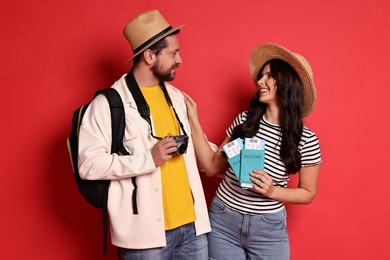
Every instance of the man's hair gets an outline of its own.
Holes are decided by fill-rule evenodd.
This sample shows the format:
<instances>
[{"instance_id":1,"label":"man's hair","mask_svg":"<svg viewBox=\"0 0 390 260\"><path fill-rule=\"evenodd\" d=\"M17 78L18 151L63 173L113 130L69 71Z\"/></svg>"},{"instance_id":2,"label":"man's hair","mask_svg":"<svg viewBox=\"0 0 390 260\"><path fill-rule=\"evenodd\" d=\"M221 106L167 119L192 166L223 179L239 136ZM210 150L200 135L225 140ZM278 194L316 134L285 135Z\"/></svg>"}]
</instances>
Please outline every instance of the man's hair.
<instances>
[{"instance_id":1,"label":"man's hair","mask_svg":"<svg viewBox=\"0 0 390 260\"><path fill-rule=\"evenodd\" d=\"M178 34L180 32L180 28L179 30L175 31L170 34L166 36L162 39L152 45L146 49L144 51L148 49L152 51L158 56L161 51L168 46L168 44L166 38L167 37L169 36ZM140 62L143 52L133 58L133 65L134 65Z\"/></svg>"}]
</instances>

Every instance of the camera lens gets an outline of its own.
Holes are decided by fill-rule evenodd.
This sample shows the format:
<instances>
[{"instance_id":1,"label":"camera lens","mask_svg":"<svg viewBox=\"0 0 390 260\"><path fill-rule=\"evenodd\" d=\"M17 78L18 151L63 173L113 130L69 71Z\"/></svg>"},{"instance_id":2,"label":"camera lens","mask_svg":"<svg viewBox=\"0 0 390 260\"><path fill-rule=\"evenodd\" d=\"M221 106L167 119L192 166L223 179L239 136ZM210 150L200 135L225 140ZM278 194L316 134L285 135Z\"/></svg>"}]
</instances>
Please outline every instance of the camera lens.
<instances>
[{"instance_id":1,"label":"camera lens","mask_svg":"<svg viewBox=\"0 0 390 260\"><path fill-rule=\"evenodd\" d=\"M177 147L177 152L182 155L182 154L186 153L187 148L187 144L185 143L183 143Z\"/></svg>"}]
</instances>

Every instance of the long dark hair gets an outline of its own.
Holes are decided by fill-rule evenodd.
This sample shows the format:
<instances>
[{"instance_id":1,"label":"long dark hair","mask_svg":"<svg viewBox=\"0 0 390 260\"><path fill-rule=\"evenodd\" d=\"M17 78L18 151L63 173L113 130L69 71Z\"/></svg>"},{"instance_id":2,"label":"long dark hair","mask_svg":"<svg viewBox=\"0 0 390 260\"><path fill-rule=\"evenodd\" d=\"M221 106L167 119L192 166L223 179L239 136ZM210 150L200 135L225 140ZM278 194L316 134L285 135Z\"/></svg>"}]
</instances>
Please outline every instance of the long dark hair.
<instances>
[{"instance_id":1,"label":"long dark hair","mask_svg":"<svg viewBox=\"0 0 390 260\"><path fill-rule=\"evenodd\" d=\"M258 80L266 65L270 64L271 75L276 80L277 90L277 94L279 98L281 106L281 132L280 155L281 160L284 164L287 174L292 174L298 172L301 167L301 155L297 148L302 135L303 127L302 115L303 99L303 93L301 81L293 68L287 63L278 59L273 59L264 64L260 70ZM267 104L263 103L259 101L259 94L257 91L255 95L251 100L247 113L247 117L246 121L234 129L231 139L233 140L239 137L243 138L255 136L259 129L260 121L266 110Z\"/></svg>"}]
</instances>

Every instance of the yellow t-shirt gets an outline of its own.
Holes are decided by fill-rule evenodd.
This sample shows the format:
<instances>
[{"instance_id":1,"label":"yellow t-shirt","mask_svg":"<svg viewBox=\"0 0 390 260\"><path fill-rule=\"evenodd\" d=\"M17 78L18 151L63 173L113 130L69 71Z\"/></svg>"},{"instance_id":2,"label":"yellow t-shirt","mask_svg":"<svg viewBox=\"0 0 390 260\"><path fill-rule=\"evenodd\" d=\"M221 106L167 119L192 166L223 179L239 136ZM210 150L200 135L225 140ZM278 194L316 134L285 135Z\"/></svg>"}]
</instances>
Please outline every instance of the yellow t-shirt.
<instances>
[{"instance_id":1,"label":"yellow t-shirt","mask_svg":"<svg viewBox=\"0 0 390 260\"><path fill-rule=\"evenodd\" d=\"M178 156L178 155L167 161L161 166L162 188L165 223L165 229L170 230L188 223L195 221L195 214L192 195L189 183L185 164L183 156ZM153 128L156 136L165 137L169 132L173 135L180 135L180 128L175 116L172 108L168 103L160 86L156 86L154 87L140 87L142 93L150 108L153 121Z\"/></svg>"}]
</instances>

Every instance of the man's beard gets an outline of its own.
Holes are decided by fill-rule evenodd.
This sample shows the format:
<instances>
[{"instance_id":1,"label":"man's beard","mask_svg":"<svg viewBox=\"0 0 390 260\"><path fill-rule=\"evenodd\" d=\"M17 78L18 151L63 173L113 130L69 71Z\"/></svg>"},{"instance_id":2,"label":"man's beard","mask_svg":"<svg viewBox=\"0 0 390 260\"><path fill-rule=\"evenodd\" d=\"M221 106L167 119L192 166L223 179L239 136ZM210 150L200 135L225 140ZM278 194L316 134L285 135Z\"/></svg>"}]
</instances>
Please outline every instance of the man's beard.
<instances>
[{"instance_id":1,"label":"man's beard","mask_svg":"<svg viewBox=\"0 0 390 260\"><path fill-rule=\"evenodd\" d=\"M172 73L172 70L177 68L178 66L178 64L176 64L172 66L167 70L163 70L161 65L158 60L151 68L151 70L154 76L160 81L171 81L175 79L175 75L176 74Z\"/></svg>"}]
</instances>

